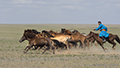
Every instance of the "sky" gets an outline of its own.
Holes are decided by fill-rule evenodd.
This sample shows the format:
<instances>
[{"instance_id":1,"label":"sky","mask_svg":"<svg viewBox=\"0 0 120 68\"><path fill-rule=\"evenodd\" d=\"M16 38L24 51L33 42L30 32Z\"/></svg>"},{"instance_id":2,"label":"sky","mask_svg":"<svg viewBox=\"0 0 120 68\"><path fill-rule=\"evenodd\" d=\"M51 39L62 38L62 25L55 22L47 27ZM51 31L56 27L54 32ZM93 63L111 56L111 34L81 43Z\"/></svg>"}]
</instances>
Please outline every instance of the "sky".
<instances>
[{"instance_id":1,"label":"sky","mask_svg":"<svg viewBox=\"0 0 120 68\"><path fill-rule=\"evenodd\" d=\"M0 0L0 24L98 24L96 23L100 20L102 23L107 24L120 24L120 0Z\"/></svg>"}]
</instances>

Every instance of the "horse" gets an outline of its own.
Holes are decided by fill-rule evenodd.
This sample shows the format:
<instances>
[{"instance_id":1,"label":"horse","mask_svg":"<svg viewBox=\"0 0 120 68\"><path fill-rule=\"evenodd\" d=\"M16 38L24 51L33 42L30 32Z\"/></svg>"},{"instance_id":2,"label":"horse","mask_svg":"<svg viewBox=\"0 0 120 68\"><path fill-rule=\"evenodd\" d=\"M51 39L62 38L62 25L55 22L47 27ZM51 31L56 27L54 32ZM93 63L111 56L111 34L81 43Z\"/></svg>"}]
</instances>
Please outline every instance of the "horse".
<instances>
[{"instance_id":1,"label":"horse","mask_svg":"<svg viewBox=\"0 0 120 68\"><path fill-rule=\"evenodd\" d=\"M102 38L100 38L98 33L95 33L91 31L90 32L87 36L86 35L87 39L88 39L92 37L93 37L102 48L104 51L107 50L109 49L103 47L103 44L106 43L102 41ZM113 44L112 49L115 50L116 43L113 41L116 40L120 45L120 40L118 36L119 35L115 35L110 33L109 35L110 36L106 38L106 42L107 41L111 44Z\"/></svg>"},{"instance_id":2,"label":"horse","mask_svg":"<svg viewBox=\"0 0 120 68\"><path fill-rule=\"evenodd\" d=\"M53 43L56 48L54 49L59 49L62 48L60 49L64 48L64 46L65 44L61 42L57 41L59 40L51 39L52 41L52 45ZM34 29L27 29L30 30L36 35L36 37L40 38L41 37L49 37L43 34L45 33L41 33ZM35 49L39 50L43 47L37 47L36 45ZM50 32L55 32L51 30L50 30ZM52 34L51 37L53 37Z\"/></svg>"},{"instance_id":3,"label":"horse","mask_svg":"<svg viewBox=\"0 0 120 68\"><path fill-rule=\"evenodd\" d=\"M43 47L45 44L47 47L47 49L46 47L43 53L42 51L42 55L48 48L49 50L50 46L53 50L53 54L55 54L55 49L53 45L52 44L52 40L50 38L46 37L37 37L36 35L32 30L28 29L29 30L24 30L24 31L23 35L19 41L20 43L24 41L24 40L28 40L29 41L29 45L25 48L23 52L26 53L30 48L34 46ZM26 51L26 49L27 49L27 50Z\"/></svg>"},{"instance_id":4,"label":"horse","mask_svg":"<svg viewBox=\"0 0 120 68\"><path fill-rule=\"evenodd\" d=\"M26 29L29 31L33 32L36 36L36 37L40 38L41 37L45 37L42 33L37 31L38 30L32 29ZM39 48L39 50L41 49L36 46L33 46L33 50L38 50Z\"/></svg>"},{"instance_id":5,"label":"horse","mask_svg":"<svg viewBox=\"0 0 120 68\"><path fill-rule=\"evenodd\" d=\"M93 43L97 48L97 43L95 43L95 39L93 37L89 37L91 38L87 39L87 41L88 39L91 44L90 46L92 46ZM80 33L83 34L84 36L88 36L87 35L86 33Z\"/></svg>"},{"instance_id":6,"label":"horse","mask_svg":"<svg viewBox=\"0 0 120 68\"><path fill-rule=\"evenodd\" d=\"M86 36L85 36L77 31L77 30L72 31L72 34L70 35L71 37L69 41L73 41L73 42L80 42L80 44L81 44L79 47L81 46L82 47L81 45L83 45L83 50L85 50L85 43L87 43L88 49L89 49L89 43L88 43L88 40L86 39Z\"/></svg>"},{"instance_id":7,"label":"horse","mask_svg":"<svg viewBox=\"0 0 120 68\"><path fill-rule=\"evenodd\" d=\"M57 33L53 31L51 32L52 31L47 31L43 30L42 33L46 35L48 35L46 36L53 40L58 40L60 42L64 43L67 50L68 49L69 51L69 47L68 42L67 40L72 37L68 36L70 35L65 35L61 33Z\"/></svg>"},{"instance_id":8,"label":"horse","mask_svg":"<svg viewBox=\"0 0 120 68\"><path fill-rule=\"evenodd\" d=\"M93 43L97 48L97 43L95 43L95 39L92 37L88 39L91 44L90 46L92 46Z\"/></svg>"},{"instance_id":9,"label":"horse","mask_svg":"<svg viewBox=\"0 0 120 68\"><path fill-rule=\"evenodd\" d=\"M73 34L70 30L66 29L61 29L61 32L60 33L67 35L72 35Z\"/></svg>"}]
</instances>

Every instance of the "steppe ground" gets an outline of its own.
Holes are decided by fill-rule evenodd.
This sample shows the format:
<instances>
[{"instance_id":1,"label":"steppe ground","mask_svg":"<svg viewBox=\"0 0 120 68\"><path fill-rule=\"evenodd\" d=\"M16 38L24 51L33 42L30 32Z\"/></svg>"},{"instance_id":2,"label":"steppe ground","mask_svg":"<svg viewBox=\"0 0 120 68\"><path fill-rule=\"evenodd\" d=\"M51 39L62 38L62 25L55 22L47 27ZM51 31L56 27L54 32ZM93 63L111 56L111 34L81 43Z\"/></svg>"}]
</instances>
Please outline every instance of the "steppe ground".
<instances>
[{"instance_id":1,"label":"steppe ground","mask_svg":"<svg viewBox=\"0 0 120 68\"><path fill-rule=\"evenodd\" d=\"M108 51L104 52L100 46L98 44L98 48L93 45L88 51L87 49L84 51L78 48L77 49L73 48L69 50L57 51L56 50L56 54L52 54L52 53L48 51L44 53L46 54L40 54L42 53L41 49L40 51L31 50L29 51L25 54L24 55L23 50L26 46L28 42L29 41L24 41L23 43L19 43L19 40L22 36L25 29L35 29L41 32L43 30L51 30L55 31L60 32L61 28L65 28L71 30L71 31L75 29L79 31L81 33L87 33L87 34L99 25L95 24L97 25L79 24L28 24L0 24L0 68L119 68L120 66L120 44L118 43L117 43L115 52L111 49L112 45L108 43L106 43L105 42L104 47L108 48ZM109 33L117 34L120 38L120 25L106 25L109 29ZM99 33L99 31L96 32Z\"/></svg>"}]
</instances>

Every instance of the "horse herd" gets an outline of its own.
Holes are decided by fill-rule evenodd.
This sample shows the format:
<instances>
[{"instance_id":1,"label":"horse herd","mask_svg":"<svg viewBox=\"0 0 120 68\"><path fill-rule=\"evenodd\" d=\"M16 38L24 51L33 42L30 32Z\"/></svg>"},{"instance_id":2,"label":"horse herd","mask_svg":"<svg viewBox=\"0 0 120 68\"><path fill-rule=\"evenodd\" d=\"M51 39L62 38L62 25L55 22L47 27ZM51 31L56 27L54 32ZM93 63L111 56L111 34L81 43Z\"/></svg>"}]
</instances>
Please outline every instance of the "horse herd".
<instances>
[{"instance_id":1,"label":"horse herd","mask_svg":"<svg viewBox=\"0 0 120 68\"><path fill-rule=\"evenodd\" d=\"M25 29L22 37L19 41L20 43L24 41L24 40L28 40L29 41L28 45L24 50L23 52L25 53L29 50L34 46L34 47L36 50L40 50L40 49L44 48L44 52L43 50L42 54L47 50L51 49L53 50L53 54L55 54L55 50L58 49L62 49L60 50L64 49L68 50L72 48L72 47L76 48L78 47L84 50L85 50L85 49L87 46L89 50L91 45L92 46L92 42L93 43L97 46L98 43L101 47L102 47L104 51L108 49L106 48L104 48L103 45L102 39L100 38L98 33L96 33L89 31L91 32L87 35L84 33L80 33L79 31L75 30L71 31L67 29L61 29L61 31L60 32L56 32L52 30L44 30L41 32L36 31L38 30L32 29L27 29L26 31ZM110 34L108 38L105 39L110 43L114 45L112 46L113 50L115 50L116 43L114 42L114 38L119 44L120 42L120 40L118 36L116 35ZM90 42L91 44L90 46L89 44ZM95 40L97 43L96 45ZM79 46L78 44L79 42Z\"/></svg>"}]
</instances>

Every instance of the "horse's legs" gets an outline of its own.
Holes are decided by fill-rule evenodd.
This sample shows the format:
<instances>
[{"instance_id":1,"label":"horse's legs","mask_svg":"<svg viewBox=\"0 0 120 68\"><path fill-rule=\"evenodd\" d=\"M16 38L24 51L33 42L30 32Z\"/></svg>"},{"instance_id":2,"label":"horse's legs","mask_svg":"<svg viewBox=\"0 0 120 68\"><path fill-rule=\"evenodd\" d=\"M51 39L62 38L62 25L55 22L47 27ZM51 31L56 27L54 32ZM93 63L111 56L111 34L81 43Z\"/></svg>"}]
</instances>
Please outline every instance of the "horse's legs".
<instances>
[{"instance_id":1,"label":"horse's legs","mask_svg":"<svg viewBox=\"0 0 120 68\"><path fill-rule=\"evenodd\" d=\"M58 51L61 51L61 49L58 45L57 47ZM55 49L56 51L56 46Z\"/></svg>"},{"instance_id":2,"label":"horse's legs","mask_svg":"<svg viewBox=\"0 0 120 68\"><path fill-rule=\"evenodd\" d=\"M43 52L42 53L43 55L45 51L46 53L46 49L47 50L51 47L47 46L49 47L45 48Z\"/></svg>"},{"instance_id":3,"label":"horse's legs","mask_svg":"<svg viewBox=\"0 0 120 68\"><path fill-rule=\"evenodd\" d=\"M78 44L76 42L75 44L75 48L77 48Z\"/></svg>"},{"instance_id":4,"label":"horse's legs","mask_svg":"<svg viewBox=\"0 0 120 68\"><path fill-rule=\"evenodd\" d=\"M52 45L53 41L48 38L45 39L49 41L48 42L49 46L47 47L51 47L53 51L53 54L55 54L55 48L53 43ZM42 55L44 53L43 51Z\"/></svg>"},{"instance_id":5,"label":"horse's legs","mask_svg":"<svg viewBox=\"0 0 120 68\"><path fill-rule=\"evenodd\" d=\"M26 50L30 45L29 43L28 46L23 50L24 54Z\"/></svg>"},{"instance_id":6,"label":"horse's legs","mask_svg":"<svg viewBox=\"0 0 120 68\"><path fill-rule=\"evenodd\" d=\"M43 46L40 46L36 49L38 50L42 49Z\"/></svg>"},{"instance_id":7,"label":"horse's legs","mask_svg":"<svg viewBox=\"0 0 120 68\"><path fill-rule=\"evenodd\" d=\"M30 46L28 46L22 51L25 53L26 53L26 49Z\"/></svg>"},{"instance_id":8,"label":"horse's legs","mask_svg":"<svg viewBox=\"0 0 120 68\"><path fill-rule=\"evenodd\" d=\"M69 46L68 42L65 42L65 43L67 50L69 50Z\"/></svg>"},{"instance_id":9,"label":"horse's legs","mask_svg":"<svg viewBox=\"0 0 120 68\"><path fill-rule=\"evenodd\" d=\"M84 41L81 41L81 42L83 46L83 50L85 50L85 46Z\"/></svg>"},{"instance_id":10,"label":"horse's legs","mask_svg":"<svg viewBox=\"0 0 120 68\"><path fill-rule=\"evenodd\" d=\"M39 47L35 50L37 51L41 49L41 47Z\"/></svg>"},{"instance_id":11,"label":"horse's legs","mask_svg":"<svg viewBox=\"0 0 120 68\"><path fill-rule=\"evenodd\" d=\"M53 54L55 54L55 47L54 46L50 41L49 44L53 51Z\"/></svg>"},{"instance_id":12,"label":"horse's legs","mask_svg":"<svg viewBox=\"0 0 120 68\"><path fill-rule=\"evenodd\" d=\"M97 45L97 43L93 42L96 47L98 48Z\"/></svg>"},{"instance_id":13,"label":"horse's legs","mask_svg":"<svg viewBox=\"0 0 120 68\"><path fill-rule=\"evenodd\" d=\"M68 41L68 43L70 49L73 48L74 44L75 43L70 43Z\"/></svg>"},{"instance_id":14,"label":"horse's legs","mask_svg":"<svg viewBox=\"0 0 120 68\"><path fill-rule=\"evenodd\" d=\"M100 44L100 45L104 51L107 50L109 49L103 47L103 44Z\"/></svg>"},{"instance_id":15,"label":"horse's legs","mask_svg":"<svg viewBox=\"0 0 120 68\"><path fill-rule=\"evenodd\" d=\"M90 49L89 44L89 40L87 40L87 44L88 50Z\"/></svg>"},{"instance_id":16,"label":"horse's legs","mask_svg":"<svg viewBox=\"0 0 120 68\"><path fill-rule=\"evenodd\" d=\"M107 41L112 44L113 44L112 49L115 50L116 42L115 44L114 40L110 41L112 40Z\"/></svg>"},{"instance_id":17,"label":"horse's legs","mask_svg":"<svg viewBox=\"0 0 120 68\"><path fill-rule=\"evenodd\" d=\"M92 43L93 43L91 40L91 45L90 45L92 48Z\"/></svg>"},{"instance_id":18,"label":"horse's legs","mask_svg":"<svg viewBox=\"0 0 120 68\"><path fill-rule=\"evenodd\" d=\"M79 49L81 46L81 49L83 49L83 45L81 41L79 41Z\"/></svg>"},{"instance_id":19,"label":"horse's legs","mask_svg":"<svg viewBox=\"0 0 120 68\"><path fill-rule=\"evenodd\" d=\"M54 55L55 53L55 48L52 46L51 45L53 52Z\"/></svg>"},{"instance_id":20,"label":"horse's legs","mask_svg":"<svg viewBox=\"0 0 120 68\"><path fill-rule=\"evenodd\" d=\"M32 45L25 47L28 48L26 51L23 52L26 53L33 45L34 44L30 44Z\"/></svg>"}]
</instances>

